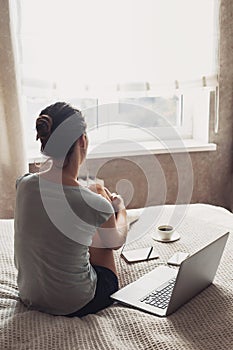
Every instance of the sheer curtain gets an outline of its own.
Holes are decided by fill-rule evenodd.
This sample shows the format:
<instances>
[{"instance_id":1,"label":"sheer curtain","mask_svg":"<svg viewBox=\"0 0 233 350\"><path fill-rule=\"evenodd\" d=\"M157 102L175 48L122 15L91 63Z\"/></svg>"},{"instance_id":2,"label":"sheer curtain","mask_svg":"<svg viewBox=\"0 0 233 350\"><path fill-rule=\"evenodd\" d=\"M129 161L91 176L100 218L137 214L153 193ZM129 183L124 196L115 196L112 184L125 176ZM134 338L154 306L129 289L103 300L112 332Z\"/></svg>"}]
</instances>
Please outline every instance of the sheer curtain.
<instances>
[{"instance_id":1,"label":"sheer curtain","mask_svg":"<svg viewBox=\"0 0 233 350\"><path fill-rule=\"evenodd\" d=\"M175 80L186 81L200 79L204 76L211 76L216 74L217 59L216 55L217 17L218 0L145 0L141 1L129 0L65 0L60 1L54 0L19 0L20 17L19 36L21 41L22 71L25 78L49 81L55 81L60 89L77 92L78 85L87 85L100 87L110 84L144 82L159 84L174 84Z\"/></svg>"},{"instance_id":2,"label":"sheer curtain","mask_svg":"<svg viewBox=\"0 0 233 350\"><path fill-rule=\"evenodd\" d=\"M20 101L19 96L17 68L17 60L15 56L14 37L15 39L12 16L12 0L0 0L1 15L0 18L0 218L12 218L14 213L15 191L15 179L27 171L23 132L23 128Z\"/></svg>"}]
</instances>

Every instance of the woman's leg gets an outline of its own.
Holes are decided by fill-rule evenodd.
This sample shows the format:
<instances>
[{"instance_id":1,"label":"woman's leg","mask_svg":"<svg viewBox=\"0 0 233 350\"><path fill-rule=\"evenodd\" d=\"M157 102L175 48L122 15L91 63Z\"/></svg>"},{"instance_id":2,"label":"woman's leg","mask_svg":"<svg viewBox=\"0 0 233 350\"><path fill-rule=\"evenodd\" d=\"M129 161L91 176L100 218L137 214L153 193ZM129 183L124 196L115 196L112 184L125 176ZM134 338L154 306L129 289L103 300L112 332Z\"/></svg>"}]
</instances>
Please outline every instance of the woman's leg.
<instances>
[{"instance_id":1,"label":"woman's leg","mask_svg":"<svg viewBox=\"0 0 233 350\"><path fill-rule=\"evenodd\" d=\"M89 247L90 259L91 264L94 265L102 266L107 268L114 272L117 275L116 267L114 259L113 250L109 248L101 248Z\"/></svg>"}]
</instances>

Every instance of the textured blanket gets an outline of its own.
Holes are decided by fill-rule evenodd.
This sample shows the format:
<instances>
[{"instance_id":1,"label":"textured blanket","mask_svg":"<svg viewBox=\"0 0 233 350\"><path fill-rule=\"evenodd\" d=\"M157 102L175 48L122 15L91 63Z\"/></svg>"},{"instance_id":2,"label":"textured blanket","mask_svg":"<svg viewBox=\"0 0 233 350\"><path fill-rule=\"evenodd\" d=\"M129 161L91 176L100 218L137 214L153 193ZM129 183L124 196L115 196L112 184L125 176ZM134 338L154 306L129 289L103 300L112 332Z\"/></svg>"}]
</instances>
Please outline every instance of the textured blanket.
<instances>
[{"instance_id":1,"label":"textured blanket","mask_svg":"<svg viewBox=\"0 0 233 350\"><path fill-rule=\"evenodd\" d=\"M210 350L233 349L233 239L231 234L229 238L213 284L182 307L173 314L165 318L161 318L117 303L95 315L89 315L81 319L47 315L40 312L27 310L19 301L16 280L17 272L13 263L13 220L0 220L0 227L0 349L61 350L115 349L120 350L131 349L192 350L206 349ZM181 237L178 241L171 243L161 243L154 240L155 229L154 225L137 240L128 244L125 249L128 249L153 245L159 255L159 259L129 265L121 259L119 250L115 254L121 287L135 280L161 263L165 263L172 254L178 250L187 251L191 254L199 249L224 232L233 230L233 214L222 208L199 204L190 206L184 218L176 228ZM163 214L156 224L163 224L168 221L174 206L165 206ZM142 211L135 211L128 214L139 215ZM153 214L153 208L149 208L149 213Z\"/></svg>"}]
</instances>

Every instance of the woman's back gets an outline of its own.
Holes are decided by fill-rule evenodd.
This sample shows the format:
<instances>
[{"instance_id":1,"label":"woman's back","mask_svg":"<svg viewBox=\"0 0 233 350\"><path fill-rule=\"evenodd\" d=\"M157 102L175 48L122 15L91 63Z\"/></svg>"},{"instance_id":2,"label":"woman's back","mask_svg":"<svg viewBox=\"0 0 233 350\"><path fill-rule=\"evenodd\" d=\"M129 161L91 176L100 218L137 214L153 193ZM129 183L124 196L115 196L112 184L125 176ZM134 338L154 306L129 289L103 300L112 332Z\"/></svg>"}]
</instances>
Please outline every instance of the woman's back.
<instances>
[{"instance_id":1,"label":"woman's back","mask_svg":"<svg viewBox=\"0 0 233 350\"><path fill-rule=\"evenodd\" d=\"M17 190L15 224L15 262L18 269L18 283L21 300L27 305L42 311L55 314L68 314L80 308L93 298L96 284L96 274L89 261L89 254L88 247L97 228L112 215L113 210L110 204L103 198L85 188L78 186L63 186L65 198L61 193L59 185L42 179L38 174L30 174L25 176L18 181ZM64 208L64 197L70 209L75 214L70 216ZM95 208L96 204L104 210L100 211ZM78 221L72 220L74 216Z\"/></svg>"}]
</instances>

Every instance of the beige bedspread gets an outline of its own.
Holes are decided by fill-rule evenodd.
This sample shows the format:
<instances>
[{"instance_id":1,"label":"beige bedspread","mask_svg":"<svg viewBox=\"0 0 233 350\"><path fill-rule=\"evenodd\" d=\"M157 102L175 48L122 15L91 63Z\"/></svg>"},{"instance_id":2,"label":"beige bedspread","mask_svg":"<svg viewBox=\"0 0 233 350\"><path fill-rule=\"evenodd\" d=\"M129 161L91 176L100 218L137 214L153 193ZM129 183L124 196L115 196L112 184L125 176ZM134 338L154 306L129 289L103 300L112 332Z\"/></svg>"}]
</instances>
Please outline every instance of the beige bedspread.
<instances>
[{"instance_id":1,"label":"beige bedspread","mask_svg":"<svg viewBox=\"0 0 233 350\"><path fill-rule=\"evenodd\" d=\"M30 311L20 303L16 283L16 271L13 264L13 222L9 220L0 220L0 266L1 270L0 281L0 349L22 349L39 350L62 349L67 350L76 349L80 350L97 349L140 349L144 350L155 349L167 350L174 349L192 349L225 350L233 349L233 239L231 234L213 284L173 314L166 318L160 318L117 303L95 315L89 315L81 319L47 315L36 311ZM161 257L157 260L128 265L123 261L119 261L119 252L116 252L116 258L120 280L120 286L123 286L153 269L160 262L165 262L177 250L184 250L192 253L222 233L233 230L233 215L224 209L207 205L190 205L187 215L176 230L182 235L179 241L167 244L156 242L152 238L155 228L151 228L146 236L131 244L125 248L148 246L153 244ZM167 220L174 206L166 206L163 215L158 222L162 223ZM152 207L149 210L153 216Z\"/></svg>"}]
</instances>

